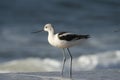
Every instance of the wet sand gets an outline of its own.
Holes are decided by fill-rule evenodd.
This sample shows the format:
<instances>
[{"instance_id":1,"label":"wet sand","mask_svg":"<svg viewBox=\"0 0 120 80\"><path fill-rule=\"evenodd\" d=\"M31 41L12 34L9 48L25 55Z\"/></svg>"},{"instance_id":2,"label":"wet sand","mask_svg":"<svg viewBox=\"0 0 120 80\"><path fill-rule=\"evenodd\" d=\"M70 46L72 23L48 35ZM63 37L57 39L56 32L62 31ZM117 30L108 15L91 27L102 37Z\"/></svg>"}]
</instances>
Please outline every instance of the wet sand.
<instances>
[{"instance_id":1,"label":"wet sand","mask_svg":"<svg viewBox=\"0 0 120 80\"><path fill-rule=\"evenodd\" d=\"M59 72L29 72L27 73L22 72L18 73L0 73L0 80L70 80L72 79L69 79L68 75L67 74L69 73L65 73L65 77L61 77ZM120 70L97 70L93 71L87 71L73 72L73 76L72 80L115 80L120 80Z\"/></svg>"}]
</instances>

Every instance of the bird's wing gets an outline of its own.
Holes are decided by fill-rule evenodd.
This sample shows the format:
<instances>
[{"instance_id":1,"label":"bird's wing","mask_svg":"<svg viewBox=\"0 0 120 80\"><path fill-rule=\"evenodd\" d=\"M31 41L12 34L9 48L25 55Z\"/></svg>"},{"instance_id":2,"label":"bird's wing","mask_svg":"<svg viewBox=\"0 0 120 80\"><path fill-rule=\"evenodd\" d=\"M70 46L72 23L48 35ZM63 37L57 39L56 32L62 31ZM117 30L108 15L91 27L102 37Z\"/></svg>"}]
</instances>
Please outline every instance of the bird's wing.
<instances>
[{"instance_id":1,"label":"bird's wing","mask_svg":"<svg viewBox=\"0 0 120 80\"><path fill-rule=\"evenodd\" d=\"M79 35L70 33L64 32L60 32L62 33L58 33L58 35L59 39L69 41L82 39L86 39L89 38L89 35Z\"/></svg>"}]
</instances>

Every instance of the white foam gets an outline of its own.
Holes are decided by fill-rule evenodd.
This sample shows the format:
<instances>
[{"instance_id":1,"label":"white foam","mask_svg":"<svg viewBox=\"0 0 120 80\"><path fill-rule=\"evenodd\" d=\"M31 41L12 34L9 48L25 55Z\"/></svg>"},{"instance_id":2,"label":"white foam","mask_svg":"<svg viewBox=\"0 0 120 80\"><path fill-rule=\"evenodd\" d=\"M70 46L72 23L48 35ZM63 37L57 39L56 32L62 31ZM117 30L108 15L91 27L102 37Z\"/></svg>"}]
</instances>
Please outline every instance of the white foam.
<instances>
[{"instance_id":1,"label":"white foam","mask_svg":"<svg viewBox=\"0 0 120 80\"><path fill-rule=\"evenodd\" d=\"M44 72L48 71L46 72L51 71L60 71L62 67L62 60L61 62L54 59L47 58L43 59L37 58L28 58L24 59L16 60L0 63L0 73L18 72ZM112 66L120 64L120 52L119 50L117 51L111 51L103 52L91 55L83 55L73 59L73 70L77 70L75 71L82 70L88 70L99 69L99 65L100 66L104 68L108 67L106 68L109 68L112 64ZM65 70L66 69L70 70L69 69L68 60L66 66Z\"/></svg>"},{"instance_id":2,"label":"white foam","mask_svg":"<svg viewBox=\"0 0 120 80\"><path fill-rule=\"evenodd\" d=\"M28 59L15 60L7 62L0 64L0 70L1 72L5 71L6 73L6 71L11 72L32 72L45 71L43 72L48 71L55 71L60 70L60 62L55 60L50 59L46 59L32 58L26 58Z\"/></svg>"},{"instance_id":3,"label":"white foam","mask_svg":"<svg viewBox=\"0 0 120 80\"><path fill-rule=\"evenodd\" d=\"M77 71L78 69L81 70L91 70L97 68L98 66L107 67L112 66L110 65L115 65L120 64L120 51L119 50L117 51L109 51L101 53L99 53L91 55L86 55L80 56L77 60L76 58L75 62L72 63L76 63L75 67L77 64Z\"/></svg>"}]
</instances>

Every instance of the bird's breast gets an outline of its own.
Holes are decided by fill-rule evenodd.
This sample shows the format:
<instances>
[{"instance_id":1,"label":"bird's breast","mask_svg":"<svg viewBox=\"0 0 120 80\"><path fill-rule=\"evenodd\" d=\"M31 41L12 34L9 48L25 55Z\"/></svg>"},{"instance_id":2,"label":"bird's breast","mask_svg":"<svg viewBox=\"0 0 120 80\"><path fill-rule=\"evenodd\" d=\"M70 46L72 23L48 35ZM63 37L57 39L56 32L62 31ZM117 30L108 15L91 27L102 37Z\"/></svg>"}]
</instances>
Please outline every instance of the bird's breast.
<instances>
[{"instance_id":1,"label":"bird's breast","mask_svg":"<svg viewBox=\"0 0 120 80\"><path fill-rule=\"evenodd\" d=\"M58 38L57 35L53 35L55 36L48 36L48 40L49 44L53 45L52 46L60 48L61 44L61 42Z\"/></svg>"}]
</instances>

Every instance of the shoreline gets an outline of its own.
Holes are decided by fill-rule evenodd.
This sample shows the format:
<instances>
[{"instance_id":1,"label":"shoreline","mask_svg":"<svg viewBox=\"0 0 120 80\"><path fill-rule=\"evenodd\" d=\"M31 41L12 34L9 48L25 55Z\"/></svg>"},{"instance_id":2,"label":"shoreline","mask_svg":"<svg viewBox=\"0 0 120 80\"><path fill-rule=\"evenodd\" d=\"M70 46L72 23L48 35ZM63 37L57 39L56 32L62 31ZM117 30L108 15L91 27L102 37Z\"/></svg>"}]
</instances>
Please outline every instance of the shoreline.
<instances>
[{"instance_id":1,"label":"shoreline","mask_svg":"<svg viewBox=\"0 0 120 80\"><path fill-rule=\"evenodd\" d=\"M0 73L0 80L62 80L60 79L65 80L70 80L70 79L67 74L69 73L67 73L63 74L65 75L65 77L61 77L59 72L26 72L28 73L24 72L17 72L15 73ZM120 70L116 70L112 69L114 70L99 70L89 71L85 71L73 72L73 79L71 80L119 80L120 78L119 73L120 75Z\"/></svg>"}]
</instances>

